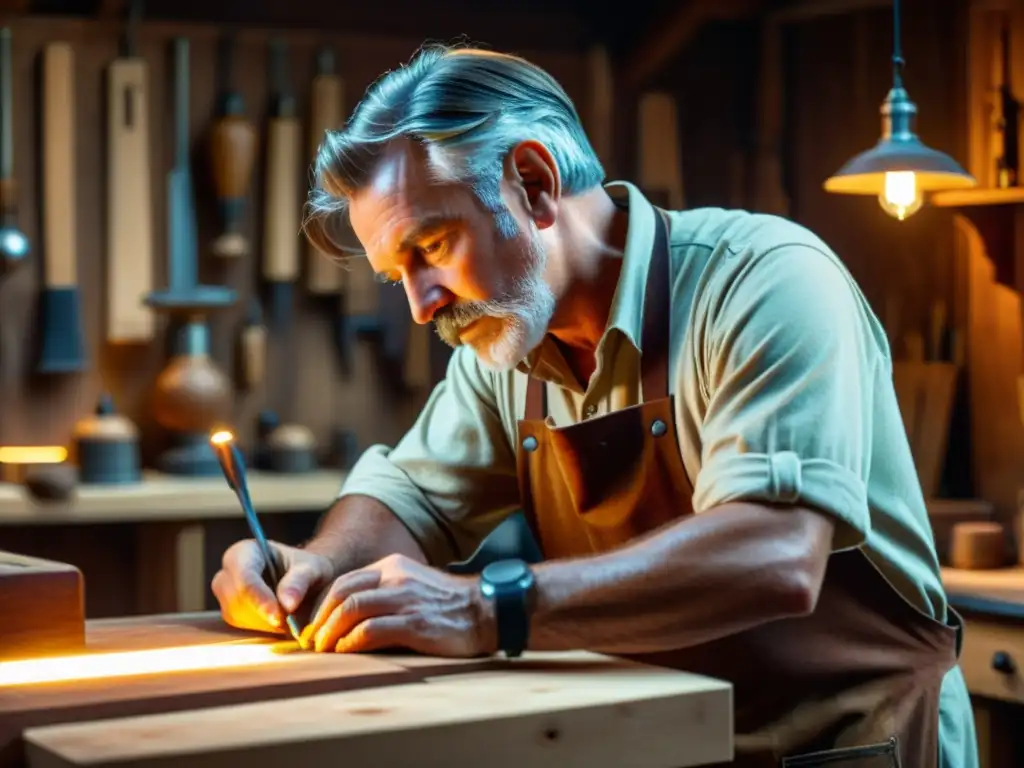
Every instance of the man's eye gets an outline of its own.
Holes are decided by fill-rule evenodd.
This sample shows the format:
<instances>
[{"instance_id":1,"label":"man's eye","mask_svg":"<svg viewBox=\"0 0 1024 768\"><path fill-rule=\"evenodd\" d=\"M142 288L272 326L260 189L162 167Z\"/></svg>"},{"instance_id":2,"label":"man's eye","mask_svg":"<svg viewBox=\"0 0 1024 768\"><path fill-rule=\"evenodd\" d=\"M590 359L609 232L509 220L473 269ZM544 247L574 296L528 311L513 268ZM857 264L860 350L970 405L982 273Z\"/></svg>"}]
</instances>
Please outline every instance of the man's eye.
<instances>
[{"instance_id":1,"label":"man's eye","mask_svg":"<svg viewBox=\"0 0 1024 768\"><path fill-rule=\"evenodd\" d=\"M437 258L444 255L447 249L447 244L444 239L440 239L419 247L420 252L424 257L431 258Z\"/></svg>"}]
</instances>

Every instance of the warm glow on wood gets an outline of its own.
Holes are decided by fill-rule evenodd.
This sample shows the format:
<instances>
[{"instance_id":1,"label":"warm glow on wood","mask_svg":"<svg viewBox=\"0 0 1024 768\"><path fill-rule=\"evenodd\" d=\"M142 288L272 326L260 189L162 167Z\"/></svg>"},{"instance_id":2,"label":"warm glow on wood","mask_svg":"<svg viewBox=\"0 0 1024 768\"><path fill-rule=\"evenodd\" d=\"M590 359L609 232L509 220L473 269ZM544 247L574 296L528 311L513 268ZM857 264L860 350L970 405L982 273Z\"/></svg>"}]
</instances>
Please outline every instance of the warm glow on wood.
<instances>
[{"instance_id":1,"label":"warm glow on wood","mask_svg":"<svg viewBox=\"0 0 1024 768\"><path fill-rule=\"evenodd\" d=\"M66 448L59 446L5 446L0 448L0 463L5 464L55 464L65 461L68 453Z\"/></svg>"},{"instance_id":2,"label":"warm glow on wood","mask_svg":"<svg viewBox=\"0 0 1024 768\"><path fill-rule=\"evenodd\" d=\"M297 656L282 652L276 644L229 643L113 653L91 654L0 662L0 687L99 679L138 676L281 663Z\"/></svg>"}]
</instances>

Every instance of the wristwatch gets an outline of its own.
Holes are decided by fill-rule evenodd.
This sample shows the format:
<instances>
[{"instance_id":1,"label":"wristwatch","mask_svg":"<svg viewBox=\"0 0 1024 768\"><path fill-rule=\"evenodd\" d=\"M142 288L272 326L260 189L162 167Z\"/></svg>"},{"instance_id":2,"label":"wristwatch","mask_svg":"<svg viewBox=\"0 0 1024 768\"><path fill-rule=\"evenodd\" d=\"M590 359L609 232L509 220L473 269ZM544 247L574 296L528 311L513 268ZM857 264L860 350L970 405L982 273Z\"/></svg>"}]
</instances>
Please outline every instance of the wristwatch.
<instances>
[{"instance_id":1,"label":"wristwatch","mask_svg":"<svg viewBox=\"0 0 1024 768\"><path fill-rule=\"evenodd\" d=\"M535 583L532 571L525 561L518 559L507 559L494 562L486 566L481 573L480 588L482 595L494 603L497 628L498 648L511 658L517 657L528 647L530 620L534 601Z\"/></svg>"}]
</instances>

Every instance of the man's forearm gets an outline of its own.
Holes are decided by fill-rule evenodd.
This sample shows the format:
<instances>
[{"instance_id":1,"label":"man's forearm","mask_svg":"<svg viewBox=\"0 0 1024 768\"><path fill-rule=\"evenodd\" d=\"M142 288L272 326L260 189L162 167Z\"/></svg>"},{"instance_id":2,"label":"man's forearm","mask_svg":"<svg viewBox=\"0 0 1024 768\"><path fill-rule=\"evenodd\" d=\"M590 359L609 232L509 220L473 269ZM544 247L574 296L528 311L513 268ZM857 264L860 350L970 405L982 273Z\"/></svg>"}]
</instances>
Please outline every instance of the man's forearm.
<instances>
[{"instance_id":1,"label":"man's forearm","mask_svg":"<svg viewBox=\"0 0 1024 768\"><path fill-rule=\"evenodd\" d=\"M331 558L336 575L363 567L392 554L400 554L421 562L427 562L424 552L405 526L389 508L374 498L360 495L351 495L338 500L320 521L316 535L305 545L303 549Z\"/></svg>"},{"instance_id":2,"label":"man's forearm","mask_svg":"<svg viewBox=\"0 0 1024 768\"><path fill-rule=\"evenodd\" d=\"M553 562L536 566L537 602L531 626L531 650L585 649L610 653L647 653L694 646L776 619L805 614L813 610L831 547L833 523L823 515L806 509L776 509L760 505L734 503L686 519L617 551L591 557Z\"/></svg>"}]
</instances>

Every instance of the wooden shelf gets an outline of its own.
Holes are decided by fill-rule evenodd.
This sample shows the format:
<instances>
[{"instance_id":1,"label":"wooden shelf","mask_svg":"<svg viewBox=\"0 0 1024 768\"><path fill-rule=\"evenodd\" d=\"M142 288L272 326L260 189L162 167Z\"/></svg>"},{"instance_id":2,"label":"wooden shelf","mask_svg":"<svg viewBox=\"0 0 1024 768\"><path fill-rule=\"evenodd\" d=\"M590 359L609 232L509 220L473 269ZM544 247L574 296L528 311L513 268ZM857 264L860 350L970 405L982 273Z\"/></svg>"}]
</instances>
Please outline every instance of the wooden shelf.
<instances>
[{"instance_id":1,"label":"wooden shelf","mask_svg":"<svg viewBox=\"0 0 1024 768\"><path fill-rule=\"evenodd\" d=\"M32 499L21 484L0 483L0 525L77 524L89 523L177 521L241 517L242 513L236 498L222 477L176 477L147 472L140 484L120 486L78 486L75 497L65 503L42 503ZM250 491L257 513L309 512L325 510L334 502L346 474L342 471L322 470L306 474L283 475L261 472L249 472Z\"/></svg>"},{"instance_id":2,"label":"wooden shelf","mask_svg":"<svg viewBox=\"0 0 1024 768\"><path fill-rule=\"evenodd\" d=\"M973 206L1000 206L1024 204L1024 186L1005 189L1000 188L982 189L954 190L934 193L930 199L930 204L937 207L954 208Z\"/></svg>"},{"instance_id":3,"label":"wooden shelf","mask_svg":"<svg viewBox=\"0 0 1024 768\"><path fill-rule=\"evenodd\" d=\"M929 200L933 206L952 210L969 221L982 240L987 255L994 265L996 282L1018 291L1024 290L1023 277L1018 260L1024 257L1024 253L1018 253L1024 245L1024 187L957 190L934 193Z\"/></svg>"}]
</instances>

